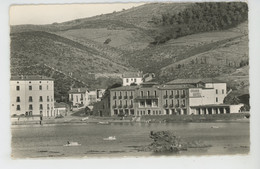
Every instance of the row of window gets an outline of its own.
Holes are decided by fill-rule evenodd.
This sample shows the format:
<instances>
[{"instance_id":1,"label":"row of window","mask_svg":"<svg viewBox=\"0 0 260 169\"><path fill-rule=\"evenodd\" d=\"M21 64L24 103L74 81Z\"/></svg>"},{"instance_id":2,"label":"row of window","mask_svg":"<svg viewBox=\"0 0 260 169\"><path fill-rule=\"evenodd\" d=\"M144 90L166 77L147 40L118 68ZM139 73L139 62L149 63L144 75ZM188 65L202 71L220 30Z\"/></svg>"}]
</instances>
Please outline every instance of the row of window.
<instances>
[{"instance_id":1,"label":"row of window","mask_svg":"<svg viewBox=\"0 0 260 169\"><path fill-rule=\"evenodd\" d=\"M225 90L223 89L221 90L222 94L225 94ZM219 93L217 88L216 90L216 94L218 94Z\"/></svg>"},{"instance_id":2,"label":"row of window","mask_svg":"<svg viewBox=\"0 0 260 169\"><path fill-rule=\"evenodd\" d=\"M21 106L19 105L17 105L16 108L17 111L20 111L21 110ZM33 106L31 103L28 108L29 110L33 110ZM43 106L41 103L39 106L39 110L43 110ZM50 107L48 103L47 105L47 111L48 109L49 111ZM52 110L54 108L52 107L51 107Z\"/></svg>"},{"instance_id":3,"label":"row of window","mask_svg":"<svg viewBox=\"0 0 260 169\"><path fill-rule=\"evenodd\" d=\"M131 78L128 79L127 77L126 82L127 83L129 83L130 79L132 83L133 82L137 82L136 78L132 79L134 78L129 79Z\"/></svg>"},{"instance_id":4,"label":"row of window","mask_svg":"<svg viewBox=\"0 0 260 169\"><path fill-rule=\"evenodd\" d=\"M186 96L186 91L184 90L177 90L167 91L167 89L164 93L164 96L168 97L169 95L169 97L172 96ZM144 95L147 96L157 96L157 92L156 90L152 92L151 91L147 91L145 95L145 92L144 91L140 91L140 96L143 97ZM119 95L119 97L123 95L122 94L124 93L124 96L128 96L128 92L127 91L123 92L121 92L120 90ZM131 96L133 96L133 92L131 90L130 95ZM115 98L117 96L117 92L115 92L114 94Z\"/></svg>"},{"instance_id":5,"label":"row of window","mask_svg":"<svg viewBox=\"0 0 260 169\"><path fill-rule=\"evenodd\" d=\"M40 84L38 89L40 90L43 90L42 84L41 86ZM19 91L20 91L20 86L16 86L16 90ZM29 86L28 87L29 90L33 90L33 88L31 85ZM46 89L47 90L49 90L49 86L47 84Z\"/></svg>"},{"instance_id":6,"label":"row of window","mask_svg":"<svg viewBox=\"0 0 260 169\"><path fill-rule=\"evenodd\" d=\"M46 101L49 102L49 101L53 101L53 100L52 96L50 100L50 98L48 95ZM16 102L21 102L21 100L19 96L16 97ZM33 97L31 96L29 96L29 100L27 101L32 102L33 102ZM39 102L43 102L43 97L41 96L39 96Z\"/></svg>"}]
</instances>

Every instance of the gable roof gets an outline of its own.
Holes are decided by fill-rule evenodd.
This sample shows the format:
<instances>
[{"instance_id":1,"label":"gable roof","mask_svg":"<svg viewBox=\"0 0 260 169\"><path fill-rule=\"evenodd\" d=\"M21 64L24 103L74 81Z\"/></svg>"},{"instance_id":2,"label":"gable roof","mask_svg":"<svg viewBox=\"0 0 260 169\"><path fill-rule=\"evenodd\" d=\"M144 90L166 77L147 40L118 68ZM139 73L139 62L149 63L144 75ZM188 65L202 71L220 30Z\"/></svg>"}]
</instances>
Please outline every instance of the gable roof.
<instances>
[{"instance_id":1,"label":"gable roof","mask_svg":"<svg viewBox=\"0 0 260 169\"><path fill-rule=\"evenodd\" d=\"M143 76L142 72L126 72L121 76L124 78L142 78Z\"/></svg>"}]
</instances>

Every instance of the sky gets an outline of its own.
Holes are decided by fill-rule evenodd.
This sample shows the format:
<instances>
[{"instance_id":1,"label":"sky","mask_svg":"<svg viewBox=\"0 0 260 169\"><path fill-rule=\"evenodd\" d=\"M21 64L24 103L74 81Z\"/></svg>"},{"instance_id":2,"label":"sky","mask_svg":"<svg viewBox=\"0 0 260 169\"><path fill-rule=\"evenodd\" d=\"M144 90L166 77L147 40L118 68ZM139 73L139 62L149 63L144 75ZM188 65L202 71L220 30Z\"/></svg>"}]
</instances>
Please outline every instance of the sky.
<instances>
[{"instance_id":1,"label":"sky","mask_svg":"<svg viewBox=\"0 0 260 169\"><path fill-rule=\"evenodd\" d=\"M51 24L55 22L59 23L80 18L84 18L102 14L111 13L114 11L120 11L123 9L127 9L138 6L145 3L111 3L109 4L77 4L55 5L16 5L10 6L9 15L10 13L10 19L9 21L10 25L33 24Z\"/></svg>"}]
</instances>

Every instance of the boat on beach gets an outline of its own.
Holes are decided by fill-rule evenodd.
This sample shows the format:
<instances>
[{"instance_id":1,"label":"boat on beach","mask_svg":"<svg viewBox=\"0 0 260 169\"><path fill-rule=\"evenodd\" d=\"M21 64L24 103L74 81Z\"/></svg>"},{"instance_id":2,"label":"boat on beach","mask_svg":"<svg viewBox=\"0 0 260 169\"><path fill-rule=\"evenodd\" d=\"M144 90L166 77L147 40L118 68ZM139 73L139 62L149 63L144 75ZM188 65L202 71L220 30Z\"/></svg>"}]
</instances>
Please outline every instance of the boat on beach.
<instances>
[{"instance_id":1,"label":"boat on beach","mask_svg":"<svg viewBox=\"0 0 260 169\"><path fill-rule=\"evenodd\" d=\"M98 122L98 124L107 125L110 123L108 122Z\"/></svg>"},{"instance_id":2,"label":"boat on beach","mask_svg":"<svg viewBox=\"0 0 260 169\"><path fill-rule=\"evenodd\" d=\"M63 146L80 146L82 145L77 142L71 142L67 141L69 142Z\"/></svg>"},{"instance_id":3,"label":"boat on beach","mask_svg":"<svg viewBox=\"0 0 260 169\"><path fill-rule=\"evenodd\" d=\"M106 138L103 138L103 140L110 141L116 140L116 137L114 136L110 136Z\"/></svg>"}]
</instances>

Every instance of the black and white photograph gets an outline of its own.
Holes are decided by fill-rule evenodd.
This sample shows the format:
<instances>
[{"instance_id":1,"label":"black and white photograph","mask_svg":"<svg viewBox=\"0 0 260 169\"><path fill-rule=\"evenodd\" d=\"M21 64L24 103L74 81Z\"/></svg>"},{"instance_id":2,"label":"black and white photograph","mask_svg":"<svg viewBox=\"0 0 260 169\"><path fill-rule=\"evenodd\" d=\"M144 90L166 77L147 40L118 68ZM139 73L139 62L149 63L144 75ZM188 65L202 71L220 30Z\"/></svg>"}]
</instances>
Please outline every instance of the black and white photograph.
<instances>
[{"instance_id":1,"label":"black and white photograph","mask_svg":"<svg viewBox=\"0 0 260 169\"><path fill-rule=\"evenodd\" d=\"M1 112L9 119L4 119L7 123L7 130L1 126L3 136L9 139L9 154L3 148L4 158L12 161L37 160L57 160L61 162L67 160L86 160L97 159L96 163L102 163L102 159L120 160L129 159L135 160L144 159L136 163L138 167L140 162L143 167L151 165L153 161L147 162L149 158L156 160L165 158L168 162L155 163L156 168L168 165L184 168L193 168L193 163L204 167L223 168L216 166L221 165L227 168L235 168L236 163L240 168L248 164L248 168L256 167L255 157L257 146L256 136L259 131L255 126L257 110L255 107L257 91L255 87L258 67L256 62L257 34L251 34L257 29L252 26L258 18L252 17L253 1L160 1L98 2L38 3L10 3L6 9L8 33L4 32L7 39L7 52L3 53L1 64L1 74L8 87L2 87L0 102L2 107L8 107ZM121 167L130 167L121 160ZM20 165L9 161L13 168ZM42 163L37 163L38 167L47 168ZM31 168L21 166L17 168Z\"/></svg>"},{"instance_id":2,"label":"black and white photograph","mask_svg":"<svg viewBox=\"0 0 260 169\"><path fill-rule=\"evenodd\" d=\"M149 156L183 156L248 154L250 150L250 118L248 8L247 2L177 2L93 4L40 5L14 5L10 7L10 106L11 128L11 158L17 158L113 157L132 156L136 157ZM40 17L47 12L49 17Z\"/></svg>"}]
</instances>

